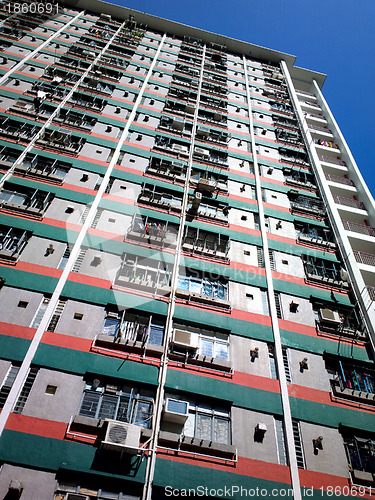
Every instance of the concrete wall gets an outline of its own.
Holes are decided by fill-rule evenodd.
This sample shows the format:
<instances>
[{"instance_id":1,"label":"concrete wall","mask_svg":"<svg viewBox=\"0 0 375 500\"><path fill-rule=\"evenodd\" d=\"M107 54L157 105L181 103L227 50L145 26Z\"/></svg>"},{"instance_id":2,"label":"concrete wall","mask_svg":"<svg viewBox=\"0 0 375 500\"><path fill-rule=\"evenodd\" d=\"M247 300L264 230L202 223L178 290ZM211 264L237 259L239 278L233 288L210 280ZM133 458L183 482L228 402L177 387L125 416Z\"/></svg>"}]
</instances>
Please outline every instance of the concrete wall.
<instances>
[{"instance_id":1,"label":"concrete wall","mask_svg":"<svg viewBox=\"0 0 375 500\"><path fill-rule=\"evenodd\" d=\"M32 235L21 255L20 261L46 266L53 268L57 268L65 251L66 247L65 243L38 237ZM48 255L46 251L49 245L53 245L54 252Z\"/></svg>"},{"instance_id":2,"label":"concrete wall","mask_svg":"<svg viewBox=\"0 0 375 500\"><path fill-rule=\"evenodd\" d=\"M80 152L80 156L87 157L106 162L111 152L111 148L107 148L88 142L86 142Z\"/></svg>"},{"instance_id":3,"label":"concrete wall","mask_svg":"<svg viewBox=\"0 0 375 500\"><path fill-rule=\"evenodd\" d=\"M329 375L325 367L325 363L322 356L291 349L288 349L288 354L289 366L292 377L292 381L294 384L325 391L330 392L331 388L329 379ZM301 369L300 362L303 358L307 358L308 369Z\"/></svg>"},{"instance_id":4,"label":"concrete wall","mask_svg":"<svg viewBox=\"0 0 375 500\"><path fill-rule=\"evenodd\" d=\"M229 212L228 220L230 224L232 224L247 228L254 229L255 229L254 218L254 214L251 212L247 212L233 208L232 207L230 211Z\"/></svg>"},{"instance_id":5,"label":"concrete wall","mask_svg":"<svg viewBox=\"0 0 375 500\"><path fill-rule=\"evenodd\" d=\"M271 204L276 205L279 207L283 207L289 209L290 209L290 204L288 196L284 193L279 192L266 189L265 188L263 192L264 194L265 202Z\"/></svg>"},{"instance_id":6,"label":"concrete wall","mask_svg":"<svg viewBox=\"0 0 375 500\"><path fill-rule=\"evenodd\" d=\"M283 173L282 170L277 168L266 166L260 165L260 170L261 176L265 177L265 178L279 181L284 182L285 178Z\"/></svg>"},{"instance_id":7,"label":"concrete wall","mask_svg":"<svg viewBox=\"0 0 375 500\"><path fill-rule=\"evenodd\" d=\"M283 319L305 325L310 326L315 326L315 316L313 310L312 305L309 300L298 297L292 296L293 295L280 294L280 300L283 318ZM290 310L291 309L290 305L293 301L294 304L298 304L297 311L293 312L294 309Z\"/></svg>"},{"instance_id":8,"label":"concrete wall","mask_svg":"<svg viewBox=\"0 0 375 500\"><path fill-rule=\"evenodd\" d=\"M14 466L9 464L5 464L1 467L0 474L0 498L7 498L6 496L9 490L9 485L12 480L21 482L23 489L21 497L22 500L33 500L52 499L55 490L57 486L54 473L51 473Z\"/></svg>"},{"instance_id":9,"label":"concrete wall","mask_svg":"<svg viewBox=\"0 0 375 500\"><path fill-rule=\"evenodd\" d=\"M102 213L96 226L97 229L117 234L125 235L127 229L131 223L132 217L115 212L104 210Z\"/></svg>"},{"instance_id":10,"label":"concrete wall","mask_svg":"<svg viewBox=\"0 0 375 500\"><path fill-rule=\"evenodd\" d=\"M105 315L105 308L87 303L68 300L65 305L62 313L56 325L55 331L59 333L88 339L93 339L99 333L101 333ZM82 315L82 319L75 318L75 315Z\"/></svg>"},{"instance_id":11,"label":"concrete wall","mask_svg":"<svg viewBox=\"0 0 375 500\"><path fill-rule=\"evenodd\" d=\"M41 368L38 372L22 413L29 416L49 420L68 423L72 415L77 414L86 384L80 376L73 375L58 371ZM46 394L47 384L56 387L55 394Z\"/></svg>"},{"instance_id":12,"label":"concrete wall","mask_svg":"<svg viewBox=\"0 0 375 500\"><path fill-rule=\"evenodd\" d=\"M99 178L99 174L81 170L75 168L71 168L67 174L64 180L64 184L70 184L88 189L94 189L97 183ZM86 176L88 177L86 181Z\"/></svg>"},{"instance_id":13,"label":"concrete wall","mask_svg":"<svg viewBox=\"0 0 375 500\"><path fill-rule=\"evenodd\" d=\"M295 239L296 235L294 224L291 222L286 221L269 217L269 222L268 226L271 233L273 234L277 234L281 236L287 237ZM281 222L281 228L279 223L279 222Z\"/></svg>"},{"instance_id":14,"label":"concrete wall","mask_svg":"<svg viewBox=\"0 0 375 500\"><path fill-rule=\"evenodd\" d=\"M8 373L10 368L12 365L12 363L8 361L2 360L0 360L0 387L2 386Z\"/></svg>"},{"instance_id":15,"label":"concrete wall","mask_svg":"<svg viewBox=\"0 0 375 500\"><path fill-rule=\"evenodd\" d=\"M147 158L126 153L121 161L121 165L141 172L145 172L146 169L149 163L149 159Z\"/></svg>"},{"instance_id":16,"label":"concrete wall","mask_svg":"<svg viewBox=\"0 0 375 500\"><path fill-rule=\"evenodd\" d=\"M79 270L79 273L90 276L111 281L113 281L117 272L121 265L121 257L116 255L100 251L100 250L92 248L88 248L86 252Z\"/></svg>"},{"instance_id":17,"label":"concrete wall","mask_svg":"<svg viewBox=\"0 0 375 500\"><path fill-rule=\"evenodd\" d=\"M238 283L233 282L229 282L229 299L231 303L232 308L239 309L245 311L264 315L268 313L264 305L263 298L260 288L253 286L245 285Z\"/></svg>"},{"instance_id":18,"label":"concrete wall","mask_svg":"<svg viewBox=\"0 0 375 500\"><path fill-rule=\"evenodd\" d=\"M232 365L234 370L240 372L270 378L271 376L269 360L268 346L267 343L242 337L235 335L231 335L230 340L230 349ZM259 349L258 353L258 357L251 361L250 351L256 347ZM253 326L249 324L245 331L251 335Z\"/></svg>"},{"instance_id":19,"label":"concrete wall","mask_svg":"<svg viewBox=\"0 0 375 500\"><path fill-rule=\"evenodd\" d=\"M57 198L53 199L53 200L45 213L45 217L62 221L68 222L72 224L78 224L85 209L86 205L81 204Z\"/></svg>"},{"instance_id":20,"label":"concrete wall","mask_svg":"<svg viewBox=\"0 0 375 500\"><path fill-rule=\"evenodd\" d=\"M0 291L0 317L2 322L21 325L22 326L29 326L31 323L43 298L43 294L25 290L5 286L4 285ZM26 307L19 307L20 302L27 302Z\"/></svg>"},{"instance_id":21,"label":"concrete wall","mask_svg":"<svg viewBox=\"0 0 375 500\"><path fill-rule=\"evenodd\" d=\"M272 463L278 463L278 460L274 420L273 416L234 407L232 409L232 443L238 450L239 457L240 456ZM255 435L255 428L258 423L263 423L267 425L267 430L264 435L263 440L258 440Z\"/></svg>"},{"instance_id":22,"label":"concrete wall","mask_svg":"<svg viewBox=\"0 0 375 500\"><path fill-rule=\"evenodd\" d=\"M302 260L299 256L296 256L279 252L274 251L273 254L274 254L275 270L281 273L283 273L298 277L303 278L305 277L305 273Z\"/></svg>"},{"instance_id":23,"label":"concrete wall","mask_svg":"<svg viewBox=\"0 0 375 500\"><path fill-rule=\"evenodd\" d=\"M307 471L308 470L324 473L330 472L328 474L345 477L349 477L349 469L348 462L343 444L343 440L338 430L307 423L300 421L300 428ZM313 440L320 436L323 437L322 445L324 450L318 450L314 453L313 444Z\"/></svg>"},{"instance_id":24,"label":"concrete wall","mask_svg":"<svg viewBox=\"0 0 375 500\"><path fill-rule=\"evenodd\" d=\"M92 134L96 134L112 138L119 138L121 134L122 130L118 127L116 127L112 125L108 125L104 123L100 122L97 122L91 131Z\"/></svg>"},{"instance_id":25,"label":"concrete wall","mask_svg":"<svg viewBox=\"0 0 375 500\"><path fill-rule=\"evenodd\" d=\"M251 245L234 241L232 241L230 248L230 257L232 261L240 262L241 263L252 266L258 266L257 248L255 245ZM250 255L247 254L250 253Z\"/></svg>"}]
</instances>

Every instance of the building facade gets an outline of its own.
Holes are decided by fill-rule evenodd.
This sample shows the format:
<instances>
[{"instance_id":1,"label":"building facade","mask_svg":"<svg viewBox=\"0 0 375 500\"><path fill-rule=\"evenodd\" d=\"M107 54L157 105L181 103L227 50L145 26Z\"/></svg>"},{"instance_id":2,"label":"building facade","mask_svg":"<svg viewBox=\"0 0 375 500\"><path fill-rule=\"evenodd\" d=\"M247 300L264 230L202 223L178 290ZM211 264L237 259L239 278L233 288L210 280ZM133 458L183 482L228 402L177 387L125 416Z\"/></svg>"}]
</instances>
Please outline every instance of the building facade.
<instances>
[{"instance_id":1,"label":"building facade","mask_svg":"<svg viewBox=\"0 0 375 500\"><path fill-rule=\"evenodd\" d=\"M375 376L373 352L375 336L375 205L322 93L325 75L297 67L293 56L95 0L69 0L65 2L1 2L0 197L0 498L29 500L156 499L185 496L240 498L247 496L313 498L359 496L371 498L375 487Z\"/></svg>"}]
</instances>

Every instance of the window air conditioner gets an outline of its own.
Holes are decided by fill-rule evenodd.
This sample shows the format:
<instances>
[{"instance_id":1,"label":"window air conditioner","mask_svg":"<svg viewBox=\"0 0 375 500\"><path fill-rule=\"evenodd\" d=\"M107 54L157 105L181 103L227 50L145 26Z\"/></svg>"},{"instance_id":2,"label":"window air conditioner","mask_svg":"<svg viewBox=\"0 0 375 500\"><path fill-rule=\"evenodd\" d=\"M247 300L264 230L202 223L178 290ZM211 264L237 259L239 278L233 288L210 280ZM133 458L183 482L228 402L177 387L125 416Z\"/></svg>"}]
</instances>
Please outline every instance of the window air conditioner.
<instances>
[{"instance_id":1,"label":"window air conditioner","mask_svg":"<svg viewBox=\"0 0 375 500\"><path fill-rule=\"evenodd\" d=\"M195 147L194 152L195 156L199 157L208 158L210 157L210 153L209 150L204 149L199 147Z\"/></svg>"},{"instance_id":2,"label":"window air conditioner","mask_svg":"<svg viewBox=\"0 0 375 500\"><path fill-rule=\"evenodd\" d=\"M331 310L327 308L319 310L319 314L321 321L325 323L329 323L334 325L338 325L341 324L339 313L336 311Z\"/></svg>"},{"instance_id":3,"label":"window air conditioner","mask_svg":"<svg viewBox=\"0 0 375 500\"><path fill-rule=\"evenodd\" d=\"M170 398L167 398L165 402L164 408L163 419L168 422L179 424L184 424L188 418L189 406L188 402Z\"/></svg>"},{"instance_id":4,"label":"window air conditioner","mask_svg":"<svg viewBox=\"0 0 375 500\"><path fill-rule=\"evenodd\" d=\"M140 443L141 428L135 425L107 419L108 423L105 438L102 442L104 448L117 451L123 450L130 454L137 454Z\"/></svg>"},{"instance_id":5,"label":"window air conditioner","mask_svg":"<svg viewBox=\"0 0 375 500\"><path fill-rule=\"evenodd\" d=\"M188 151L187 147L179 144L173 144L171 149L174 151L178 152L187 153Z\"/></svg>"},{"instance_id":6,"label":"window air conditioner","mask_svg":"<svg viewBox=\"0 0 375 500\"><path fill-rule=\"evenodd\" d=\"M89 498L88 496L75 493L68 493L64 496L64 500L89 500Z\"/></svg>"},{"instance_id":7,"label":"window air conditioner","mask_svg":"<svg viewBox=\"0 0 375 500\"><path fill-rule=\"evenodd\" d=\"M173 346L179 348L183 348L189 350L195 350L198 348L199 340L198 334L184 330L178 329L174 329L173 336Z\"/></svg>"},{"instance_id":8,"label":"window air conditioner","mask_svg":"<svg viewBox=\"0 0 375 500\"><path fill-rule=\"evenodd\" d=\"M172 124L173 128L180 130L182 130L184 129L184 125L185 121L183 119L174 117L176 118L173 118L173 122Z\"/></svg>"}]
</instances>

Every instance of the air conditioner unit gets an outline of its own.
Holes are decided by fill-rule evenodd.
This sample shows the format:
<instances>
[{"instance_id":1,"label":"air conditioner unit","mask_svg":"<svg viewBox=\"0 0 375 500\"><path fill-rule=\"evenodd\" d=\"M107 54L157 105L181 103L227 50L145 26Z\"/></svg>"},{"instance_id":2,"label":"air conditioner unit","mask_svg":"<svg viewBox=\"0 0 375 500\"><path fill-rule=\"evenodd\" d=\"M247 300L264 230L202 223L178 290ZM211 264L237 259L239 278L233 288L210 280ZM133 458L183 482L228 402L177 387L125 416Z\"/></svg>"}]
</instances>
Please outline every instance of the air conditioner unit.
<instances>
[{"instance_id":1,"label":"air conditioner unit","mask_svg":"<svg viewBox=\"0 0 375 500\"><path fill-rule=\"evenodd\" d=\"M174 151L179 152L186 153L188 152L188 148L185 146L178 144L173 144L171 149Z\"/></svg>"},{"instance_id":2,"label":"air conditioner unit","mask_svg":"<svg viewBox=\"0 0 375 500\"><path fill-rule=\"evenodd\" d=\"M130 454L137 454L140 442L141 428L135 425L107 419L108 423L105 438L102 442L104 448L117 451L125 451Z\"/></svg>"},{"instance_id":3,"label":"air conditioner unit","mask_svg":"<svg viewBox=\"0 0 375 500\"><path fill-rule=\"evenodd\" d=\"M89 498L88 496L75 493L68 493L64 496L64 500L89 500Z\"/></svg>"},{"instance_id":4,"label":"air conditioner unit","mask_svg":"<svg viewBox=\"0 0 375 500\"><path fill-rule=\"evenodd\" d=\"M190 332L185 330L178 329L174 329L172 342L174 347L187 349L188 350L193 350L193 351L197 349L199 344L199 338L197 333Z\"/></svg>"},{"instance_id":5,"label":"air conditioner unit","mask_svg":"<svg viewBox=\"0 0 375 500\"><path fill-rule=\"evenodd\" d=\"M319 310L319 314L321 321L325 323L329 323L335 325L340 325L341 323L340 317L338 312L325 308L326 309L321 309Z\"/></svg>"},{"instance_id":6,"label":"air conditioner unit","mask_svg":"<svg viewBox=\"0 0 375 500\"><path fill-rule=\"evenodd\" d=\"M164 407L163 419L168 422L179 424L184 424L188 418L189 406L188 402L170 398L167 398Z\"/></svg>"},{"instance_id":7,"label":"air conditioner unit","mask_svg":"<svg viewBox=\"0 0 375 500\"><path fill-rule=\"evenodd\" d=\"M173 117L173 122L172 124L173 128L180 130L182 130L184 129L184 125L185 121L183 119L175 117L174 119Z\"/></svg>"},{"instance_id":8,"label":"air conditioner unit","mask_svg":"<svg viewBox=\"0 0 375 500\"><path fill-rule=\"evenodd\" d=\"M209 158L210 156L210 151L199 147L195 147L194 151L194 155L198 157Z\"/></svg>"}]
</instances>

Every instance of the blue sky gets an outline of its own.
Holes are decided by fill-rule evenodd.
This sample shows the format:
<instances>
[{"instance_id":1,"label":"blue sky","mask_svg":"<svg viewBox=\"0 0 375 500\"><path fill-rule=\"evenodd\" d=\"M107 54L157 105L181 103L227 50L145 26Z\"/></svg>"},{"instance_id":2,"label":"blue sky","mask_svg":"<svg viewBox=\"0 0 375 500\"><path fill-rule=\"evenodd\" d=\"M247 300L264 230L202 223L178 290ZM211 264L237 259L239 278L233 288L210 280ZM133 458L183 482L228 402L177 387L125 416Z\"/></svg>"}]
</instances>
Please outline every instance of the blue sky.
<instances>
[{"instance_id":1,"label":"blue sky","mask_svg":"<svg viewBox=\"0 0 375 500\"><path fill-rule=\"evenodd\" d=\"M337 121L364 178L373 195L375 194L375 177L373 170L372 144L374 140L375 128L375 100L374 96L375 66L374 54L375 48L375 0L310 0L233 0L229 1L191 0L183 2L178 0L110 0L111 2L189 25L288 53L297 56L296 65L324 73L328 75L323 88L323 93Z\"/></svg>"}]
</instances>

